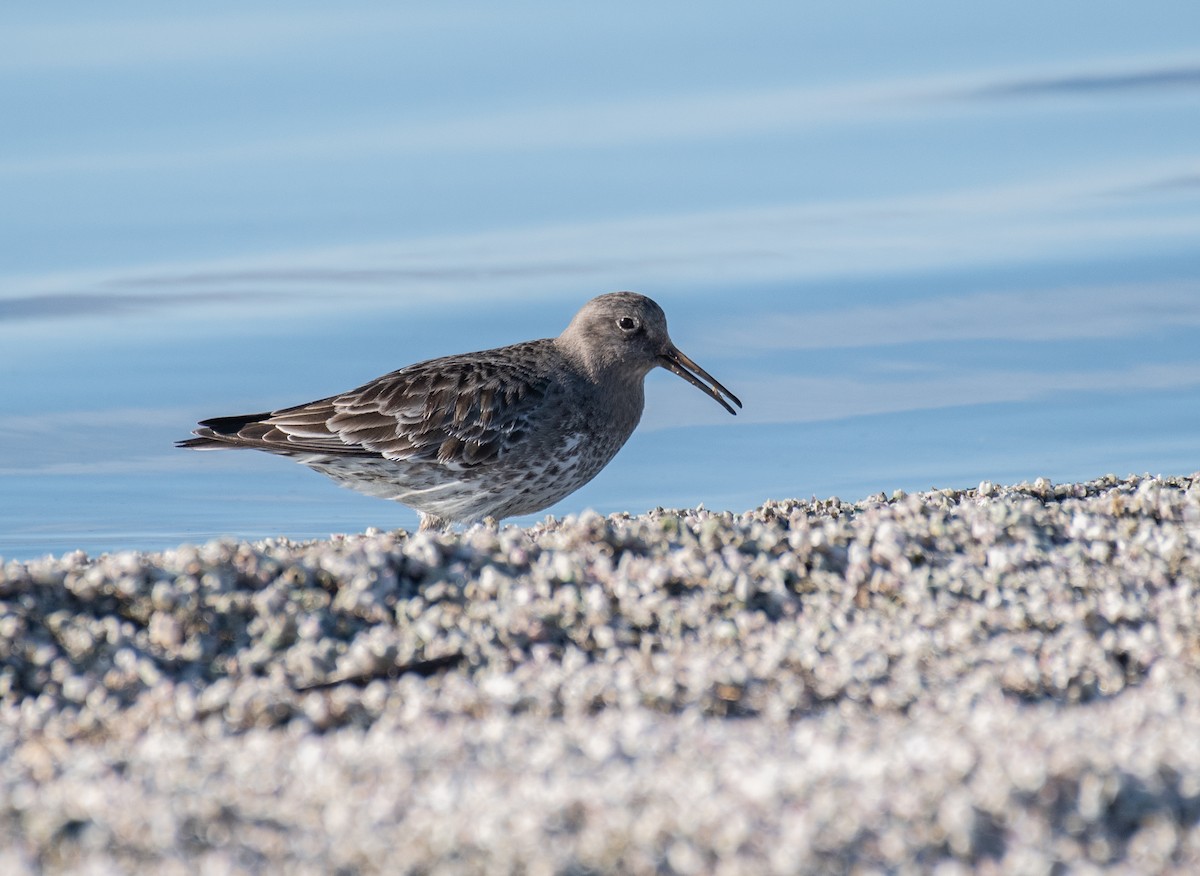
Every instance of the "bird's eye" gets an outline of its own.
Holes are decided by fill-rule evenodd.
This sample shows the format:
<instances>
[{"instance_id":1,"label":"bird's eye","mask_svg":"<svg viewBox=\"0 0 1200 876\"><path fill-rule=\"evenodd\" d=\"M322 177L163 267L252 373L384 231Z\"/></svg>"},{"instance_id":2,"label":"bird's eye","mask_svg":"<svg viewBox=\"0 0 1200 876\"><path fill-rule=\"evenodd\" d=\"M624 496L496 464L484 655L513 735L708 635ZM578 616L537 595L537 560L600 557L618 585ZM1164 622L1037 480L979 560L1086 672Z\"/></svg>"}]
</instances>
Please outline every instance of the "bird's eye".
<instances>
[{"instance_id":1,"label":"bird's eye","mask_svg":"<svg viewBox=\"0 0 1200 876\"><path fill-rule=\"evenodd\" d=\"M628 316L624 316L617 319L617 324L620 329L625 332L634 332L638 327L638 320Z\"/></svg>"}]
</instances>

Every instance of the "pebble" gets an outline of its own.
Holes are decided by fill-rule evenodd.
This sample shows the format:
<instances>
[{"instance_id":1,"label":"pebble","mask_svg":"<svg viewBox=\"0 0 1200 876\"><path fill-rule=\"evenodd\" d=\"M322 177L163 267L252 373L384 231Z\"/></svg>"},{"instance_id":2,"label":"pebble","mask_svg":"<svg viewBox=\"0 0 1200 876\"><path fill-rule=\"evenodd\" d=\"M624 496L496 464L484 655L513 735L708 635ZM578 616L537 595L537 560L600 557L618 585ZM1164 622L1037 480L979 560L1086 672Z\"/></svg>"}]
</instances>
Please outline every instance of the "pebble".
<instances>
[{"instance_id":1,"label":"pebble","mask_svg":"<svg viewBox=\"0 0 1200 876\"><path fill-rule=\"evenodd\" d=\"M770 501L748 513L658 509L644 516L584 514L525 528L478 526L456 535L373 531L316 542L224 540L166 551L0 563L0 873L75 871L137 873L519 872L790 873L801 871L920 872L1200 872L1200 474L1186 477L1106 477L1084 483L979 484L978 489L880 493L856 504L830 499Z\"/></svg>"}]
</instances>

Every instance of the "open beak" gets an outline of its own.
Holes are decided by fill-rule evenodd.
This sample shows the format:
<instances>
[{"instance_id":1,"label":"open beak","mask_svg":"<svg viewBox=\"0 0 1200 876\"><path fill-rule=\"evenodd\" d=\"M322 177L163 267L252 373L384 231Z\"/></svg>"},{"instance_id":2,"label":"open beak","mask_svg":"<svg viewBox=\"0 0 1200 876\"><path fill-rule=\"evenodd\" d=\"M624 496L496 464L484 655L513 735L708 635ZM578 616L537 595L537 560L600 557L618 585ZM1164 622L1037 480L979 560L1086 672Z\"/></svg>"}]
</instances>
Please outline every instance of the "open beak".
<instances>
[{"instance_id":1,"label":"open beak","mask_svg":"<svg viewBox=\"0 0 1200 876\"><path fill-rule=\"evenodd\" d=\"M733 402L738 408L742 407L741 401L707 372L677 348L672 345L657 358L660 365L688 382L716 400L731 414L736 415L736 412L726 399Z\"/></svg>"}]
</instances>

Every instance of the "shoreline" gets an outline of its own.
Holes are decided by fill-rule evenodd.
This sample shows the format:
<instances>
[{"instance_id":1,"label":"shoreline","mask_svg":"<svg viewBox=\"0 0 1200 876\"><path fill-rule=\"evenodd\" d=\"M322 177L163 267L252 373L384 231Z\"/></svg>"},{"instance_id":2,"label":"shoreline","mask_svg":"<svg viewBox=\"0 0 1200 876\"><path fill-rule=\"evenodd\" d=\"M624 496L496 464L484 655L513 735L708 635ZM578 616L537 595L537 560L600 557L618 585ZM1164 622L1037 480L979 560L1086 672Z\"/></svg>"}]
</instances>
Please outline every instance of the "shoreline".
<instances>
[{"instance_id":1,"label":"shoreline","mask_svg":"<svg viewBox=\"0 0 1200 876\"><path fill-rule=\"evenodd\" d=\"M531 527L474 528L458 534L367 533L321 541L213 542L156 553L76 554L0 565L0 843L0 871L16 873L98 866L127 872L288 871L723 872L992 865L1004 872L1123 865L1144 871L1200 867L1200 474L998 486L842 500L775 500L746 513L661 510L637 517L585 514Z\"/></svg>"}]
</instances>

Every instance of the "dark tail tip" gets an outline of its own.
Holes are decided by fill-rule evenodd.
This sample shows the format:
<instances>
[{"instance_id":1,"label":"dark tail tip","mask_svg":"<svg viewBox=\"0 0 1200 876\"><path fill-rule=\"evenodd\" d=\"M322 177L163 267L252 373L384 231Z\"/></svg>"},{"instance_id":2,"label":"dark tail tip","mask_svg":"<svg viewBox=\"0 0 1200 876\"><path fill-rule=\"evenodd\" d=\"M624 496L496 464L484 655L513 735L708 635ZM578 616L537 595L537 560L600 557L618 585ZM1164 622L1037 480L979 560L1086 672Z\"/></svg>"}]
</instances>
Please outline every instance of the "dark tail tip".
<instances>
[{"instance_id":1,"label":"dark tail tip","mask_svg":"<svg viewBox=\"0 0 1200 876\"><path fill-rule=\"evenodd\" d=\"M236 445L239 431L247 426L268 418L271 412L253 414L211 418L200 422L195 437L175 442L175 448L196 450L224 448Z\"/></svg>"},{"instance_id":2,"label":"dark tail tip","mask_svg":"<svg viewBox=\"0 0 1200 876\"><path fill-rule=\"evenodd\" d=\"M271 411L253 414L229 416L212 418L200 421L199 425L205 427L218 435L234 437L244 427L265 419L271 416Z\"/></svg>"}]
</instances>

